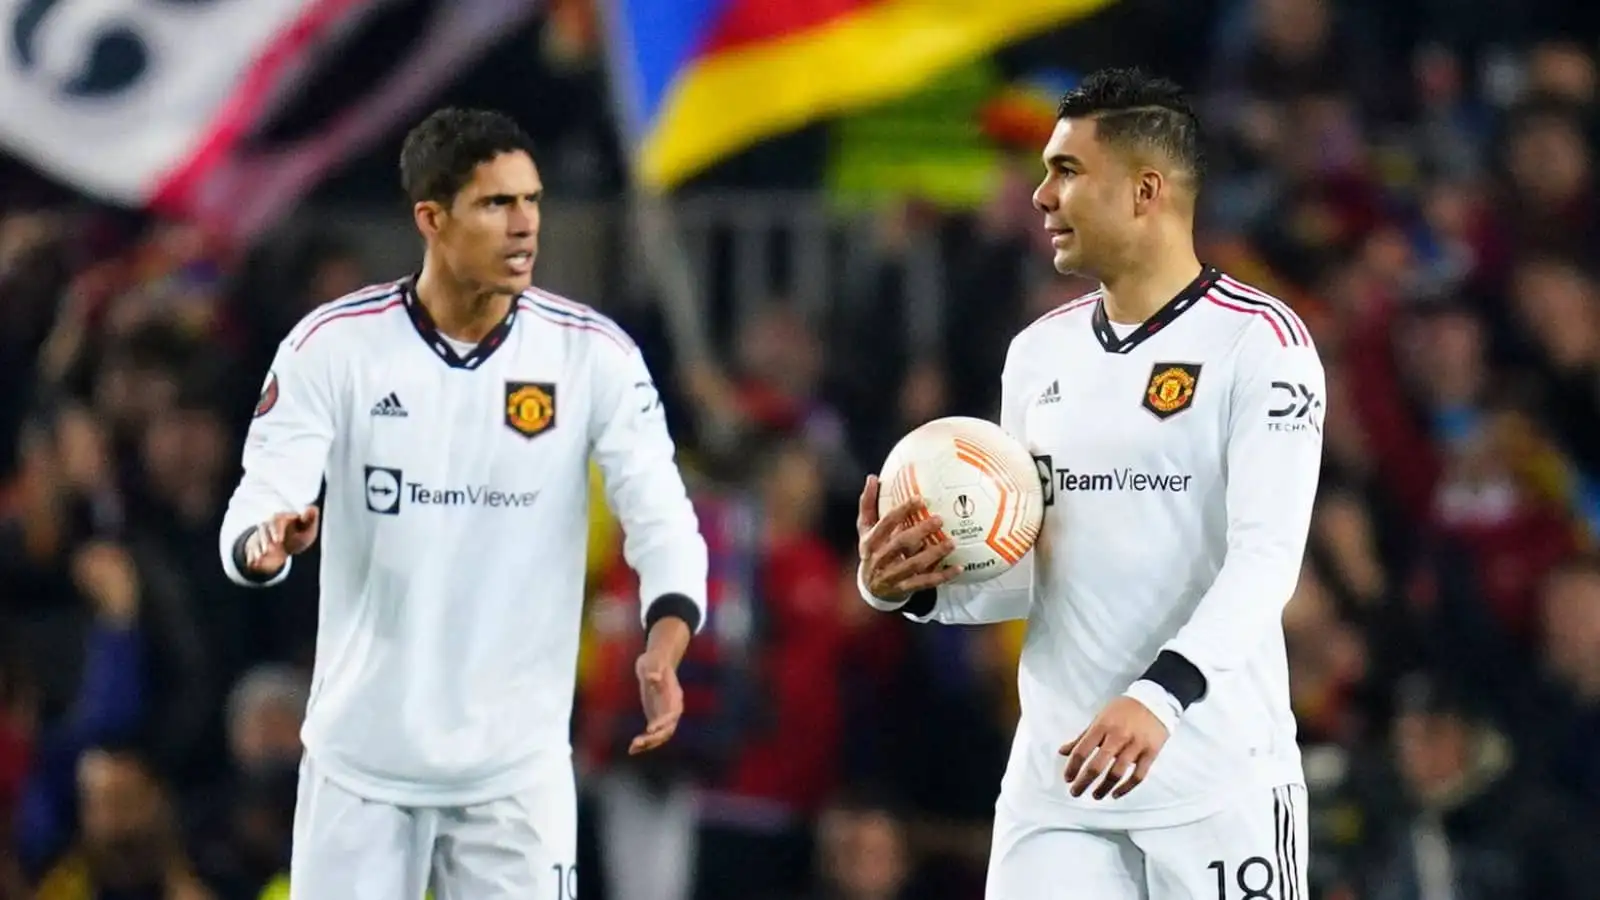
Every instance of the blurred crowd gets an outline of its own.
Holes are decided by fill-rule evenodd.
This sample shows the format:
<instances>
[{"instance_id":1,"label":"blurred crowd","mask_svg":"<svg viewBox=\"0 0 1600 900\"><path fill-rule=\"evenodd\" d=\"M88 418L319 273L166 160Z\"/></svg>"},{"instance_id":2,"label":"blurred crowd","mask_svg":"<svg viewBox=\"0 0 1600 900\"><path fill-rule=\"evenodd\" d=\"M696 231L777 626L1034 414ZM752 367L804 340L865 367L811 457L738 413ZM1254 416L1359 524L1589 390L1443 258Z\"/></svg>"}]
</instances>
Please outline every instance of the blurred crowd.
<instances>
[{"instance_id":1,"label":"blurred crowd","mask_svg":"<svg viewBox=\"0 0 1600 900\"><path fill-rule=\"evenodd\" d=\"M1448 43L1416 43L1396 62L1318 0L1257 0L1221 24L1209 71L1196 83L1211 143L1202 235L1205 259L1291 303L1311 325L1329 373L1326 467L1305 570L1283 619L1312 797L1312 881L1319 900L1561 900L1596 897L1600 844L1600 361L1600 207L1595 190L1597 48L1569 40L1534 40L1485 56ZM582 784L580 877L588 900L968 900L980 898L992 805L1017 712L1013 686L1021 623L969 629L915 627L855 599L853 510L860 481L904 431L937 415L995 415L1000 362L1017 328L1088 287L1054 275L1029 197L1038 169L1034 148L1018 148L983 209L956 213L910 203L883 212L880 277L853 286L821 320L774 300L736 324L733 351L720 361L677 359L655 314L619 310L668 389L675 431L712 555L711 619L681 669L690 714L668 750L637 759L618 752L637 730L637 600L614 522L598 499L591 518L589 604L573 742ZM0 828L0 898L286 899L286 862L316 614L315 559L269 594L231 586L215 559L216 533L259 381L282 334L314 305L398 272L376 272L334 232L296 230L241 257L214 250L191 228L7 194L0 212ZM942 247L949 304L940 347L910 346L889 294L912 235Z\"/></svg>"}]
</instances>

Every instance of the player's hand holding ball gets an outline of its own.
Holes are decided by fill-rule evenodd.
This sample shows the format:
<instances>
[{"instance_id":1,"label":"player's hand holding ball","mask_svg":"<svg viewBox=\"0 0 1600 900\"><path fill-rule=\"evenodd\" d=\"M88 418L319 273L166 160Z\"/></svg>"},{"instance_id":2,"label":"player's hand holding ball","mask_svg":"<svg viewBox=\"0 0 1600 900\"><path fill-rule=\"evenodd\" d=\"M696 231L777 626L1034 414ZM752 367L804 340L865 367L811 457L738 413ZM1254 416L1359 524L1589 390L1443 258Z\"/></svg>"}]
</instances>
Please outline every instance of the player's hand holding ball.
<instances>
[{"instance_id":1,"label":"player's hand holding ball","mask_svg":"<svg viewBox=\"0 0 1600 900\"><path fill-rule=\"evenodd\" d=\"M871 595L887 601L901 600L918 591L945 584L961 574L961 568L942 563L955 548L954 542L940 532L944 522L936 515L915 520L926 511L921 498L909 498L879 518L880 482L876 476L869 475L860 498L857 524L862 581Z\"/></svg>"},{"instance_id":2,"label":"player's hand holding ball","mask_svg":"<svg viewBox=\"0 0 1600 900\"><path fill-rule=\"evenodd\" d=\"M1061 747L1059 753L1068 758L1064 776L1074 797L1081 796L1098 781L1093 794L1094 799L1119 798L1130 792L1145 780L1153 763L1169 737L1166 726L1139 700L1124 696L1112 700L1079 737Z\"/></svg>"},{"instance_id":3,"label":"player's hand holding ball","mask_svg":"<svg viewBox=\"0 0 1600 900\"><path fill-rule=\"evenodd\" d=\"M266 577L275 576L287 562L289 557L303 553L315 542L319 530L320 510L312 504L299 513L279 513L269 521L258 526L246 543L245 552L246 567L256 575Z\"/></svg>"},{"instance_id":4,"label":"player's hand holding ball","mask_svg":"<svg viewBox=\"0 0 1600 900\"><path fill-rule=\"evenodd\" d=\"M996 578L1018 564L1033 547L1042 527L1044 499L1036 465L1028 449L998 425L983 419L954 416L932 420L911 431L896 444L883 465L882 478L869 477L862 495L858 521L863 584L874 597L895 601L915 592L948 583L973 584Z\"/></svg>"}]
</instances>

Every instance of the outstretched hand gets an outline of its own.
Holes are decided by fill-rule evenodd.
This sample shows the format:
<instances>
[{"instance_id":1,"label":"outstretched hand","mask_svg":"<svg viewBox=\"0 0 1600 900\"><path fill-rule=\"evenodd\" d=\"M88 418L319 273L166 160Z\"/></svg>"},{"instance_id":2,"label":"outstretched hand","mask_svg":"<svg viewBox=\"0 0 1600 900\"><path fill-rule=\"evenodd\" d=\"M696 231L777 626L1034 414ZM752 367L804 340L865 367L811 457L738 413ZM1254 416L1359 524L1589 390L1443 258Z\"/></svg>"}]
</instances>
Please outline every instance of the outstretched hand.
<instances>
[{"instance_id":1,"label":"outstretched hand","mask_svg":"<svg viewBox=\"0 0 1600 900\"><path fill-rule=\"evenodd\" d=\"M254 574L265 577L275 576L286 564L289 557L302 553L314 543L319 532L320 510L313 504L298 513L279 513L269 521L259 526L246 544L246 567Z\"/></svg>"},{"instance_id":2,"label":"outstretched hand","mask_svg":"<svg viewBox=\"0 0 1600 900\"><path fill-rule=\"evenodd\" d=\"M633 739L628 749L629 755L636 755L653 750L667 743L674 734L684 710L683 692L676 674L676 666L666 654L647 651L638 658L636 668L646 725L644 731Z\"/></svg>"}]
</instances>

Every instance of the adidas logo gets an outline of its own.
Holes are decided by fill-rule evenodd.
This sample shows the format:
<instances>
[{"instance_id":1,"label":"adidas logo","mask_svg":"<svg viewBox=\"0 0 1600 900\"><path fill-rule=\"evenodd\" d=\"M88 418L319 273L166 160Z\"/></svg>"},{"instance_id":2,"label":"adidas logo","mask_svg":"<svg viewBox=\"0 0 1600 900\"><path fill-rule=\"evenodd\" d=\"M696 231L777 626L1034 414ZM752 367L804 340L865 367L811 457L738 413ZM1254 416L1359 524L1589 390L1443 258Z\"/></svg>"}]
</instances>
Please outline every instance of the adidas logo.
<instances>
[{"instance_id":1,"label":"adidas logo","mask_svg":"<svg viewBox=\"0 0 1600 900\"><path fill-rule=\"evenodd\" d=\"M371 415L375 417L407 417L408 413L399 400L396 393L392 392L378 401L371 410Z\"/></svg>"},{"instance_id":2,"label":"adidas logo","mask_svg":"<svg viewBox=\"0 0 1600 900\"><path fill-rule=\"evenodd\" d=\"M1059 385L1059 381L1055 379L1041 394L1037 400L1037 405L1045 405L1057 403L1061 400Z\"/></svg>"}]
</instances>

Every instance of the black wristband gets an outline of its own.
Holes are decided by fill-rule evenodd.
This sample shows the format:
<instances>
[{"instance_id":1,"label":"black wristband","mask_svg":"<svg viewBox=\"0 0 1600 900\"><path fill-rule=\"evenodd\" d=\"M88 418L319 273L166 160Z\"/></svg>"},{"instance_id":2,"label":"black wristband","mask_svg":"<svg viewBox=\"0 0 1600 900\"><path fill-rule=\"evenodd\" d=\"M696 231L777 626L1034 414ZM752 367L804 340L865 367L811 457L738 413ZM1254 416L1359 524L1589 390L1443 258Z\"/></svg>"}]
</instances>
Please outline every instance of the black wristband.
<instances>
[{"instance_id":1,"label":"black wristband","mask_svg":"<svg viewBox=\"0 0 1600 900\"><path fill-rule=\"evenodd\" d=\"M932 613L936 605L937 599L937 589L929 588L913 592L900 609L902 613L917 617L924 617Z\"/></svg>"},{"instance_id":2,"label":"black wristband","mask_svg":"<svg viewBox=\"0 0 1600 900\"><path fill-rule=\"evenodd\" d=\"M1180 654L1169 650L1163 650L1140 678L1160 685L1185 709L1205 696L1208 686L1206 677L1193 663Z\"/></svg>"},{"instance_id":3,"label":"black wristband","mask_svg":"<svg viewBox=\"0 0 1600 900\"><path fill-rule=\"evenodd\" d=\"M669 616L678 618L688 625L690 633L694 634L700 626L702 615L699 606L687 596L679 593L668 593L656 598L647 609L645 617L645 631L647 635L652 627L661 619Z\"/></svg>"},{"instance_id":4,"label":"black wristband","mask_svg":"<svg viewBox=\"0 0 1600 900\"><path fill-rule=\"evenodd\" d=\"M247 544L261 526L255 526L243 532L235 541L232 548L232 558L237 570L245 580L259 584L272 580L272 575L264 576L249 569L247 561L248 557Z\"/></svg>"}]
</instances>

